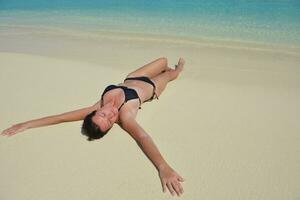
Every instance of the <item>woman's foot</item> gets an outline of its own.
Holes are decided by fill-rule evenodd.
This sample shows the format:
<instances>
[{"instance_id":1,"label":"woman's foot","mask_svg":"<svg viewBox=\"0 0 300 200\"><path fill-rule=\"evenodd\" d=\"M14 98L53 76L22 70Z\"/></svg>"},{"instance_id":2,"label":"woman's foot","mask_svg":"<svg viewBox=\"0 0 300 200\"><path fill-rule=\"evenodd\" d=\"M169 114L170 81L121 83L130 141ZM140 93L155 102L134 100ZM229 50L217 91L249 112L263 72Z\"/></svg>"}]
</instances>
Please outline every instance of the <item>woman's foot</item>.
<instances>
[{"instance_id":1,"label":"woman's foot","mask_svg":"<svg viewBox=\"0 0 300 200\"><path fill-rule=\"evenodd\" d=\"M175 70L179 72L180 73L183 69L184 63L185 65L185 60L182 58L180 58L177 65L175 65Z\"/></svg>"}]
</instances>

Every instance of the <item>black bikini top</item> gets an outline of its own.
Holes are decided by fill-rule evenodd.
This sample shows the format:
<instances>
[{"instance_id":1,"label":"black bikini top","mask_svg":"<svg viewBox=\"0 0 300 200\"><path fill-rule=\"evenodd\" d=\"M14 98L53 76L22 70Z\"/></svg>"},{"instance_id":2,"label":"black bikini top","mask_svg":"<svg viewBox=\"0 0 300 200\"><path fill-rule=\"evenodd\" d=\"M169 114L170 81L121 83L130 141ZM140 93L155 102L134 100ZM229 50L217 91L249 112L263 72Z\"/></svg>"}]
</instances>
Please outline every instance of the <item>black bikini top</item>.
<instances>
[{"instance_id":1,"label":"black bikini top","mask_svg":"<svg viewBox=\"0 0 300 200\"><path fill-rule=\"evenodd\" d=\"M106 87L101 96L101 108L103 105L103 98L105 94L109 91L114 89L121 88L124 92L125 96L125 100L124 101L118 109L119 111L121 108L127 101L135 99L139 99L140 106L141 104L141 100L138 95L136 91L133 89L129 88L125 86L110 85ZM139 109L141 108L139 105Z\"/></svg>"}]
</instances>

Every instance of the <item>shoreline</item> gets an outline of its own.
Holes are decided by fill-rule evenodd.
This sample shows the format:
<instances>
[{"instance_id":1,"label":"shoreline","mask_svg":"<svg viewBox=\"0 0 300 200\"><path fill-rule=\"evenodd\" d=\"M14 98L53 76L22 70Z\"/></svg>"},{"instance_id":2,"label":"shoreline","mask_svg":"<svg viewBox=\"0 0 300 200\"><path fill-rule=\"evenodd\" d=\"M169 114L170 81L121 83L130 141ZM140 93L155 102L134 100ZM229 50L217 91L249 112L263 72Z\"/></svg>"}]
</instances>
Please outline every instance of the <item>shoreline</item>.
<instances>
[{"instance_id":1,"label":"shoreline","mask_svg":"<svg viewBox=\"0 0 300 200\"><path fill-rule=\"evenodd\" d=\"M125 12L127 11L116 8L114 9L78 9L74 8L42 9L23 9L0 10L0 20L1 24L38 25L47 25L65 29L68 28L82 30L87 30L90 32L96 32L100 29L105 30L113 30L113 32L127 32L145 34L159 34L187 37L213 40L228 41L226 38L230 38L229 41L257 43L266 44L274 44L292 46L300 46L299 35L299 24L291 18L289 21L284 20L274 21L273 19L268 21L263 21L264 19L257 18L251 20L245 16L240 19L228 18L227 20L214 18L210 15L188 12L186 17L181 18L180 15L173 14L159 15L152 20L151 17L151 12L144 12L138 9ZM260 17L267 17L263 15Z\"/></svg>"},{"instance_id":2,"label":"shoreline","mask_svg":"<svg viewBox=\"0 0 300 200\"><path fill-rule=\"evenodd\" d=\"M205 37L198 38L181 36L162 35L154 34L120 31L101 30L93 31L83 31L76 29L51 26L31 25L0 25L0 36L15 35L37 34L42 35L42 34L49 35L59 35L67 37L67 36L77 38L88 38L92 40L103 39L103 38L120 40L137 41L141 41L161 43L171 44L178 45L188 45L198 47L224 48L241 50L258 51L264 51L266 52L286 54L295 56L300 57L300 46L294 46L286 44L276 44L266 43L251 41L220 39L205 38ZM17 31L22 31L18 33Z\"/></svg>"}]
</instances>

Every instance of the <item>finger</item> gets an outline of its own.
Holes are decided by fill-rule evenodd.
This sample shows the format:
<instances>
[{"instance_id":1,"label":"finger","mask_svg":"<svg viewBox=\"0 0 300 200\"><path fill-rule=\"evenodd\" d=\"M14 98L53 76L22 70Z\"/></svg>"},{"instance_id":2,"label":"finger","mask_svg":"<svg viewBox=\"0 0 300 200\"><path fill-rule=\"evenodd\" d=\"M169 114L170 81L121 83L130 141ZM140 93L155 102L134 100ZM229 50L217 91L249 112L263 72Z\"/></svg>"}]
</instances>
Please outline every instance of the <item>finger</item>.
<instances>
[{"instance_id":1,"label":"finger","mask_svg":"<svg viewBox=\"0 0 300 200\"><path fill-rule=\"evenodd\" d=\"M4 131L3 131L2 135L8 136L7 135L9 134L10 130L8 129Z\"/></svg>"},{"instance_id":2,"label":"finger","mask_svg":"<svg viewBox=\"0 0 300 200\"><path fill-rule=\"evenodd\" d=\"M3 134L7 133L11 128L7 128L9 129L5 129L2 133Z\"/></svg>"},{"instance_id":3,"label":"finger","mask_svg":"<svg viewBox=\"0 0 300 200\"><path fill-rule=\"evenodd\" d=\"M13 135L21 131L17 129L19 128L14 127L12 128L11 128L7 134L9 136Z\"/></svg>"},{"instance_id":4,"label":"finger","mask_svg":"<svg viewBox=\"0 0 300 200\"><path fill-rule=\"evenodd\" d=\"M162 187L164 194L166 191L166 185L165 181L161 181Z\"/></svg>"},{"instance_id":5,"label":"finger","mask_svg":"<svg viewBox=\"0 0 300 200\"><path fill-rule=\"evenodd\" d=\"M167 186L172 196L176 195L175 194L175 192L171 184L172 183L167 183Z\"/></svg>"},{"instance_id":6,"label":"finger","mask_svg":"<svg viewBox=\"0 0 300 200\"><path fill-rule=\"evenodd\" d=\"M182 185L179 183L178 185L180 193L183 194L184 192Z\"/></svg>"},{"instance_id":7,"label":"finger","mask_svg":"<svg viewBox=\"0 0 300 200\"><path fill-rule=\"evenodd\" d=\"M13 129L13 127L10 128L5 130L6 133L8 133L12 131Z\"/></svg>"},{"instance_id":8,"label":"finger","mask_svg":"<svg viewBox=\"0 0 300 200\"><path fill-rule=\"evenodd\" d=\"M165 194L166 190L166 184L164 184L163 187L163 191Z\"/></svg>"},{"instance_id":9,"label":"finger","mask_svg":"<svg viewBox=\"0 0 300 200\"><path fill-rule=\"evenodd\" d=\"M5 135L8 136L10 136L16 133L15 132L14 130L10 130L8 131L7 131Z\"/></svg>"},{"instance_id":10,"label":"finger","mask_svg":"<svg viewBox=\"0 0 300 200\"><path fill-rule=\"evenodd\" d=\"M7 130L5 134L8 135L10 135L13 131L11 128Z\"/></svg>"},{"instance_id":11,"label":"finger","mask_svg":"<svg viewBox=\"0 0 300 200\"><path fill-rule=\"evenodd\" d=\"M171 183L173 188L175 191L178 197L179 195L180 197L180 193L179 188L177 184L177 180L175 183L175 181Z\"/></svg>"},{"instance_id":12,"label":"finger","mask_svg":"<svg viewBox=\"0 0 300 200\"><path fill-rule=\"evenodd\" d=\"M14 135L22 131L23 130L17 129L15 130L13 130L10 134L10 136Z\"/></svg>"},{"instance_id":13,"label":"finger","mask_svg":"<svg viewBox=\"0 0 300 200\"><path fill-rule=\"evenodd\" d=\"M178 175L178 180L182 182L184 182L185 181L183 177L182 179L182 177Z\"/></svg>"},{"instance_id":14,"label":"finger","mask_svg":"<svg viewBox=\"0 0 300 200\"><path fill-rule=\"evenodd\" d=\"M8 136L12 136L16 134L17 132L18 131L12 133Z\"/></svg>"}]
</instances>

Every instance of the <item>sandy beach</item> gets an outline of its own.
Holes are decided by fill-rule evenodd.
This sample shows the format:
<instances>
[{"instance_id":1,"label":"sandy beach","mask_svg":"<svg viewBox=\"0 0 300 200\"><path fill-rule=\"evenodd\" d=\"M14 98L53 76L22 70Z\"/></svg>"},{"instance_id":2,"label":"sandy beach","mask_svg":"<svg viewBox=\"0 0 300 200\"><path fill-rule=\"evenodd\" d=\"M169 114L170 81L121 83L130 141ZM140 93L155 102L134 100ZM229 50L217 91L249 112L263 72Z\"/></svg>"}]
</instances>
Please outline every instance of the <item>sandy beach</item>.
<instances>
[{"instance_id":1,"label":"sandy beach","mask_svg":"<svg viewBox=\"0 0 300 200\"><path fill-rule=\"evenodd\" d=\"M299 48L253 44L210 41L193 41L182 38L157 38L145 35L100 33L96 35L44 28L26 27L7 27L0 30L0 50L1 130L20 122L73 110L93 104L98 101L103 90L108 84L121 82L128 73L145 64L160 57L167 57L171 68L177 63L179 57L184 57L186 61L185 69L179 79L169 84L159 100L144 104L139 112L137 120L152 137L167 162L187 180L183 184L185 192L181 199L221 199L225 200L244 199L279 200L300 198L300 126L299 122L300 104L300 52ZM163 194L157 171L129 135L116 126L101 140L89 142L80 133L81 121L54 126L32 129L9 138L0 136L0 200L36 200L71 199L75 200L118 199L132 199L147 200L172 198L170 194Z\"/></svg>"}]
</instances>

